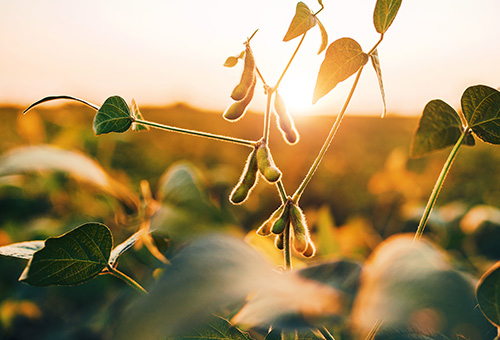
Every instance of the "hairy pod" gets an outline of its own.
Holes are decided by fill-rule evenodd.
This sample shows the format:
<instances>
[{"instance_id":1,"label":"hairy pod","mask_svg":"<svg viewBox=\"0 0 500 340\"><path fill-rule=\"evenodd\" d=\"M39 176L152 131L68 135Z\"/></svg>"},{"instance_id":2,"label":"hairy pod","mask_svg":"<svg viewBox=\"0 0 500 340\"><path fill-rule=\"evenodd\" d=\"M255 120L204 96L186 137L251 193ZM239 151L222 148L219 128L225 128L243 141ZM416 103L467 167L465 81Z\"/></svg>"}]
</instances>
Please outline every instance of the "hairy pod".
<instances>
[{"instance_id":1,"label":"hairy pod","mask_svg":"<svg viewBox=\"0 0 500 340\"><path fill-rule=\"evenodd\" d=\"M230 197L230 201L234 204L240 204L244 202L257 182L257 174L258 170L256 154L255 148L250 154L246 162L246 164L239 181L232 191Z\"/></svg>"},{"instance_id":2,"label":"hairy pod","mask_svg":"<svg viewBox=\"0 0 500 340\"><path fill-rule=\"evenodd\" d=\"M282 233L283 234L276 235L275 242L275 247L279 249L279 250L283 250L284 248L284 234Z\"/></svg>"},{"instance_id":3,"label":"hairy pod","mask_svg":"<svg viewBox=\"0 0 500 340\"><path fill-rule=\"evenodd\" d=\"M296 205L292 203L290 207L290 211L289 213L290 217L290 222L293 228L294 236L294 247L296 251L303 254L306 250L310 241L309 234L304 215L301 209Z\"/></svg>"},{"instance_id":4,"label":"hairy pod","mask_svg":"<svg viewBox=\"0 0 500 340\"><path fill-rule=\"evenodd\" d=\"M316 252L316 249L313 242L312 242L310 238L309 238L306 250L301 254L304 256L309 258L314 256Z\"/></svg>"},{"instance_id":5,"label":"hairy pod","mask_svg":"<svg viewBox=\"0 0 500 340\"><path fill-rule=\"evenodd\" d=\"M246 45L244 64L244 67L239 84L234 88L231 94L231 98L236 101L240 101L245 98L251 86L253 79L255 76L255 62L253 54L250 48L249 44Z\"/></svg>"},{"instance_id":6,"label":"hairy pod","mask_svg":"<svg viewBox=\"0 0 500 340\"><path fill-rule=\"evenodd\" d=\"M277 182L281 176L281 172L275 165L273 160L269 149L266 144L261 144L257 150L257 160L259 171L268 182L273 183Z\"/></svg>"},{"instance_id":7,"label":"hairy pod","mask_svg":"<svg viewBox=\"0 0 500 340\"><path fill-rule=\"evenodd\" d=\"M274 106L278 122L279 128L286 142L290 144L296 144L299 140L299 135L294 122L287 109L284 101L277 91L276 92L274 103Z\"/></svg>"},{"instance_id":8,"label":"hairy pod","mask_svg":"<svg viewBox=\"0 0 500 340\"><path fill-rule=\"evenodd\" d=\"M278 219L276 219L272 227L272 233L277 234L282 234L286 227L290 222L290 205L288 202L284 204L284 207L281 214Z\"/></svg>"},{"instance_id":9,"label":"hairy pod","mask_svg":"<svg viewBox=\"0 0 500 340\"><path fill-rule=\"evenodd\" d=\"M235 121L242 117L246 111L247 108L253 98L255 89L256 81L256 76L254 75L249 89L245 96L242 100L232 103L226 110L223 115L223 118L230 121Z\"/></svg>"},{"instance_id":10,"label":"hairy pod","mask_svg":"<svg viewBox=\"0 0 500 340\"><path fill-rule=\"evenodd\" d=\"M285 205L286 204L283 204L276 210L273 213L257 230L257 234L261 236L267 236L271 234L271 231L273 226L275 222L281 215L284 209Z\"/></svg>"}]
</instances>

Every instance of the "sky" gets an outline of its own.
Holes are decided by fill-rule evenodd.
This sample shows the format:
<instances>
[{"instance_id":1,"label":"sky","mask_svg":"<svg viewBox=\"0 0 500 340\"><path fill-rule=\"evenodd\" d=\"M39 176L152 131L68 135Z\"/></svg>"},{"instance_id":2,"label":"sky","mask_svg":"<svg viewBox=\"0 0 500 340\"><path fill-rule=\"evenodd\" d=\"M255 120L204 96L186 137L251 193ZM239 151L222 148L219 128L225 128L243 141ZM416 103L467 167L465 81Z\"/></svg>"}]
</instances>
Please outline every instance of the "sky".
<instances>
[{"instance_id":1,"label":"sky","mask_svg":"<svg viewBox=\"0 0 500 340\"><path fill-rule=\"evenodd\" d=\"M243 42L258 28L251 45L259 68L267 82L272 85L276 82L298 43L298 38L286 43L282 41L295 12L296 2L288 0L222 0L200 1L144 0L93 0L79 1L57 0L0 0L0 103L27 105L45 96L66 94L88 100L99 105L110 95L120 95L129 101L134 98L139 105L164 105L181 102L203 109L222 111L231 104L230 93L239 80L242 64L232 69L221 66L229 55L237 55L244 49ZM378 48L389 114L420 115L427 101L440 97L458 110L462 93L468 86L480 84L500 88L500 0L403 0L399 13ZM312 95L316 79L324 54L317 55L320 44L320 30L315 26L307 35L304 44L283 80L280 90L292 114L337 114L352 84L353 77L342 83L329 94L312 106ZM343 37L352 37L368 52L380 37L373 27L373 11L376 0L352 0L344 1L322 0L326 8L318 15L329 34L329 43ZM383 107L376 75L371 66L366 66L347 113L380 115ZM262 112L265 105L264 91L258 91L249 109ZM320 7L316 0L304 0L315 13Z\"/></svg>"}]
</instances>

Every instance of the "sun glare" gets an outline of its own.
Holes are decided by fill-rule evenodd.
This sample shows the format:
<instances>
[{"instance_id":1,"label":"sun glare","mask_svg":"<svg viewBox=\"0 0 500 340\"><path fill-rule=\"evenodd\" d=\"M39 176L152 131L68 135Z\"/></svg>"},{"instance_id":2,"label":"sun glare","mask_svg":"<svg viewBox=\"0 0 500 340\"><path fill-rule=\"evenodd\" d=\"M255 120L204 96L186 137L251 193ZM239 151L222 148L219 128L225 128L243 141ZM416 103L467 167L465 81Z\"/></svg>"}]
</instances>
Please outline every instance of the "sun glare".
<instances>
[{"instance_id":1,"label":"sun glare","mask_svg":"<svg viewBox=\"0 0 500 340\"><path fill-rule=\"evenodd\" d=\"M312 101L316 78L306 74L300 74L298 75L290 75L290 77L280 85L279 91L287 106L289 112L293 115L299 115L310 114L313 110L313 106Z\"/></svg>"}]
</instances>

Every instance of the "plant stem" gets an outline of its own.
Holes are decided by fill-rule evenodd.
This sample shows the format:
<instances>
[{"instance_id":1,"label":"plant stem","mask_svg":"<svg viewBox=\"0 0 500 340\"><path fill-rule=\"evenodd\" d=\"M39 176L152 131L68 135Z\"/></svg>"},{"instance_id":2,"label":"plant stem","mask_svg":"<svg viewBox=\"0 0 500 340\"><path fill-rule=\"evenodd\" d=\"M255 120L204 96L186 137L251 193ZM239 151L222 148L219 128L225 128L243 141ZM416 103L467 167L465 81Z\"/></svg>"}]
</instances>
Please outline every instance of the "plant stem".
<instances>
[{"instance_id":1,"label":"plant stem","mask_svg":"<svg viewBox=\"0 0 500 340\"><path fill-rule=\"evenodd\" d=\"M283 233L284 251L283 249L284 255L285 269L288 270L292 270L291 248L291 228L290 223L287 223L287 224Z\"/></svg>"},{"instance_id":2,"label":"plant stem","mask_svg":"<svg viewBox=\"0 0 500 340\"><path fill-rule=\"evenodd\" d=\"M277 189L280 196L281 200L283 204L287 201L288 197L286 193L285 189L281 180L281 178L276 184Z\"/></svg>"},{"instance_id":3,"label":"plant stem","mask_svg":"<svg viewBox=\"0 0 500 340\"><path fill-rule=\"evenodd\" d=\"M291 64L296 55L304 40L306 35L306 33L304 33L300 41L290 59L280 77L273 89L276 90L277 90L283 78Z\"/></svg>"},{"instance_id":4,"label":"plant stem","mask_svg":"<svg viewBox=\"0 0 500 340\"><path fill-rule=\"evenodd\" d=\"M457 154L459 148L464 140L467 133L465 131L459 138L455 145L451 151L445 163L437 180L427 204L423 215L421 219L414 238L414 242L418 242L421 238L423 234L426 224L429 218L431 212L435 204L440 191L444 183L444 181Z\"/></svg>"},{"instance_id":5,"label":"plant stem","mask_svg":"<svg viewBox=\"0 0 500 340\"><path fill-rule=\"evenodd\" d=\"M108 266L107 268L110 274L124 281L132 287L138 292L143 295L149 295L149 294L141 285L131 278L125 274L115 268L111 266Z\"/></svg>"},{"instance_id":6,"label":"plant stem","mask_svg":"<svg viewBox=\"0 0 500 340\"><path fill-rule=\"evenodd\" d=\"M372 48L372 49L366 54L371 55L382 41L384 37L384 34L382 33L379 39L379 40Z\"/></svg>"},{"instance_id":7,"label":"plant stem","mask_svg":"<svg viewBox=\"0 0 500 340\"><path fill-rule=\"evenodd\" d=\"M217 140L229 142L253 148L256 142L248 140L240 139L232 137L194 130L185 129L176 127L168 126L166 125L139 119L135 119L134 122L140 124L147 125L156 128L169 131L186 134Z\"/></svg>"},{"instance_id":8,"label":"plant stem","mask_svg":"<svg viewBox=\"0 0 500 340\"><path fill-rule=\"evenodd\" d=\"M326 328L327 327L322 327L318 328L318 330L325 339L326 340L335 340L335 339L331 334Z\"/></svg>"},{"instance_id":9,"label":"plant stem","mask_svg":"<svg viewBox=\"0 0 500 340\"><path fill-rule=\"evenodd\" d=\"M273 91L270 87L267 90L267 99L265 112L264 119L263 141L264 144L267 144L269 138L270 128L271 112L271 108L270 110L271 104Z\"/></svg>"},{"instance_id":10,"label":"plant stem","mask_svg":"<svg viewBox=\"0 0 500 340\"><path fill-rule=\"evenodd\" d=\"M349 94L346 100L342 109L337 117L335 122L332 128L319 153L306 176L292 197L293 201L298 204L298 202L305 189L305 188L310 181L315 172L329 147L339 127L342 120L359 81L363 66L358 70L356 77L352 86Z\"/></svg>"}]
</instances>

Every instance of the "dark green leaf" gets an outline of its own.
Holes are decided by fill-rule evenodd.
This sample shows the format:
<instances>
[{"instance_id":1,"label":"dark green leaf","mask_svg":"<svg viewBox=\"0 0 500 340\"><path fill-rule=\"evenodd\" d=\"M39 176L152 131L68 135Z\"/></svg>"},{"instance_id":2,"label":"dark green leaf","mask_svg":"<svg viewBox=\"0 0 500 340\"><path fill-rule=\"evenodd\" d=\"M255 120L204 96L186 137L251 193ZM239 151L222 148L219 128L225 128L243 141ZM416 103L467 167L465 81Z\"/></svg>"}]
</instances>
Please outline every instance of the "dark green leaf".
<instances>
[{"instance_id":1,"label":"dark green leaf","mask_svg":"<svg viewBox=\"0 0 500 340\"><path fill-rule=\"evenodd\" d=\"M383 85L381 69L380 62L377 49L375 49L370 56L371 58L372 64L376 72L378 80L383 103L383 109L382 118L384 118L387 110L386 103L384 85Z\"/></svg>"},{"instance_id":2,"label":"dark green leaf","mask_svg":"<svg viewBox=\"0 0 500 340\"><path fill-rule=\"evenodd\" d=\"M488 320L498 327L500 327L500 262L491 268L481 277L476 290L476 295L479 306L484 315L488 318Z\"/></svg>"},{"instance_id":3,"label":"dark green leaf","mask_svg":"<svg viewBox=\"0 0 500 340\"><path fill-rule=\"evenodd\" d=\"M195 339L226 340L253 340L249 335L249 334L240 330L225 319L221 317L214 317L211 321L206 323L201 327L189 332L184 333L181 335L165 338L168 340L190 340Z\"/></svg>"},{"instance_id":4,"label":"dark green leaf","mask_svg":"<svg viewBox=\"0 0 500 340\"><path fill-rule=\"evenodd\" d=\"M86 223L59 237L50 238L45 241L45 246L34 254L31 260L19 280L35 286L62 285L72 285L84 282L98 275L108 264L113 241L111 233L107 226L99 223Z\"/></svg>"},{"instance_id":5,"label":"dark green leaf","mask_svg":"<svg viewBox=\"0 0 500 340\"><path fill-rule=\"evenodd\" d=\"M485 142L493 144L500 144L500 92L493 88L482 85L477 85L468 88L464 93L461 100L462 105L462 109L469 126L478 137Z\"/></svg>"},{"instance_id":6,"label":"dark green leaf","mask_svg":"<svg viewBox=\"0 0 500 340\"><path fill-rule=\"evenodd\" d=\"M315 26L317 22L316 18L306 4L300 1L297 5L295 15L283 40L284 42L289 41L305 33L310 29Z\"/></svg>"},{"instance_id":7,"label":"dark green leaf","mask_svg":"<svg viewBox=\"0 0 500 340\"><path fill-rule=\"evenodd\" d=\"M14 257L24 259L31 259L34 253L40 249L44 247L44 241L28 241L26 242L22 242L11 244L4 246L0 247L0 255Z\"/></svg>"},{"instance_id":8,"label":"dark green leaf","mask_svg":"<svg viewBox=\"0 0 500 340\"><path fill-rule=\"evenodd\" d=\"M456 111L448 104L441 100L431 100L425 107L417 129L413 137L410 149L410 153L411 157L420 157L430 152L444 148L455 144L458 140L462 133L462 123ZM464 142L466 145L474 145L474 139L469 135Z\"/></svg>"},{"instance_id":9,"label":"dark green leaf","mask_svg":"<svg viewBox=\"0 0 500 340\"><path fill-rule=\"evenodd\" d=\"M31 109L36 106L45 102L51 101L54 100L65 99L77 101L82 103L96 110L99 110L99 107L96 105L82 99L77 98L75 97L64 95L61 95L57 96L50 96L43 98L32 104L26 109L22 113L26 113Z\"/></svg>"},{"instance_id":10,"label":"dark green leaf","mask_svg":"<svg viewBox=\"0 0 500 340\"><path fill-rule=\"evenodd\" d=\"M125 132L131 127L133 120L130 110L124 99L118 96L113 96L106 99L106 100L95 116L93 124L96 135L114 132Z\"/></svg>"},{"instance_id":11,"label":"dark green leaf","mask_svg":"<svg viewBox=\"0 0 500 340\"><path fill-rule=\"evenodd\" d=\"M320 48L318 52L318 54L322 53L325 48L327 47L328 43L328 35L326 30L322 24L319 19L316 18L318 24L319 30L320 28L322 42Z\"/></svg>"},{"instance_id":12,"label":"dark green leaf","mask_svg":"<svg viewBox=\"0 0 500 340\"><path fill-rule=\"evenodd\" d=\"M313 104L322 97L327 94L340 82L345 80L358 71L360 67L366 64L368 60L368 55L362 51L361 46L354 40L350 38L342 38L333 42L328 48L325 55L325 58L320 68L313 96Z\"/></svg>"},{"instance_id":13,"label":"dark green leaf","mask_svg":"<svg viewBox=\"0 0 500 340\"><path fill-rule=\"evenodd\" d=\"M375 7L373 21L374 19L374 25L378 33L385 33L394 20L401 5L402 0L378 0Z\"/></svg>"}]
</instances>

